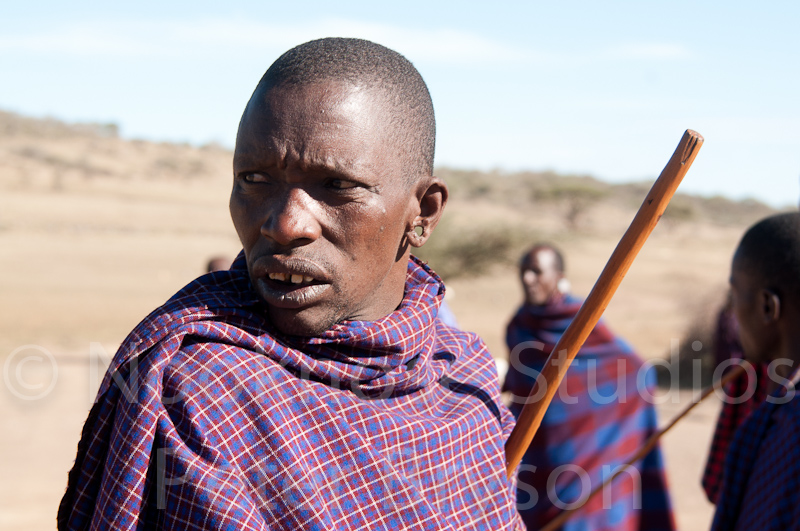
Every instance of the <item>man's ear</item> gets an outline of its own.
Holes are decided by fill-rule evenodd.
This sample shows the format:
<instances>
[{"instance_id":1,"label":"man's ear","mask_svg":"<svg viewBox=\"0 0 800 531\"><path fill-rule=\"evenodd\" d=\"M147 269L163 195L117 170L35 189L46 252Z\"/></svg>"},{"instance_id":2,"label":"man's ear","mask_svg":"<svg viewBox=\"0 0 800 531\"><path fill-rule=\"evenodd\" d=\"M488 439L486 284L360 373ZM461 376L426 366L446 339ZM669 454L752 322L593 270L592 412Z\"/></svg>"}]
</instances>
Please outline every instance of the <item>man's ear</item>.
<instances>
[{"instance_id":1,"label":"man's ear","mask_svg":"<svg viewBox=\"0 0 800 531\"><path fill-rule=\"evenodd\" d=\"M428 239L441 218L448 198L449 192L445 182L434 176L419 178L414 188L415 208L418 212L407 229L406 235L410 244L415 247L421 247Z\"/></svg>"},{"instance_id":2,"label":"man's ear","mask_svg":"<svg viewBox=\"0 0 800 531\"><path fill-rule=\"evenodd\" d=\"M781 304L780 297L772 291L768 289L761 289L759 295L760 310L764 324L774 324L781 318Z\"/></svg>"}]
</instances>

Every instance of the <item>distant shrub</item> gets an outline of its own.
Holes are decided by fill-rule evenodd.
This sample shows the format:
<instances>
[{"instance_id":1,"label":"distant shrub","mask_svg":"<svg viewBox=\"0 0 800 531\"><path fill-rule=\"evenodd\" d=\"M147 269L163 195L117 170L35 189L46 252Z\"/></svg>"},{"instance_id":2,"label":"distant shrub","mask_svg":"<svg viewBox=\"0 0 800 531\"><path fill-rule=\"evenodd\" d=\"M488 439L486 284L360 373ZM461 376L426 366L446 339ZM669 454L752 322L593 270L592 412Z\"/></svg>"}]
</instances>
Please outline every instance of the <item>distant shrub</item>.
<instances>
[{"instance_id":1,"label":"distant shrub","mask_svg":"<svg viewBox=\"0 0 800 531\"><path fill-rule=\"evenodd\" d=\"M503 182L499 179L497 173L487 173L470 170L460 170L448 168L437 168L434 173L439 177L446 181L452 198L474 199L479 198L496 198L497 195L502 195L502 186Z\"/></svg>"},{"instance_id":2,"label":"distant shrub","mask_svg":"<svg viewBox=\"0 0 800 531\"><path fill-rule=\"evenodd\" d=\"M681 197L676 197L667 207L661 219L681 222L690 221L696 218L696 210L692 205L685 201L681 201Z\"/></svg>"},{"instance_id":3,"label":"distant shrub","mask_svg":"<svg viewBox=\"0 0 800 531\"><path fill-rule=\"evenodd\" d=\"M755 199L746 199L737 201L719 196L699 199L703 202L703 208L708 217L724 224L737 225L750 225L763 218L777 213L775 209Z\"/></svg>"},{"instance_id":4,"label":"distant shrub","mask_svg":"<svg viewBox=\"0 0 800 531\"><path fill-rule=\"evenodd\" d=\"M110 122L108 123L77 123L70 126L75 132L105 138L119 138L119 126L115 123Z\"/></svg>"},{"instance_id":5,"label":"distant shrub","mask_svg":"<svg viewBox=\"0 0 800 531\"><path fill-rule=\"evenodd\" d=\"M463 226L450 223L446 217L437 227L430 239L422 248L411 250L415 255L424 260L444 279L478 276L487 272L493 265L513 261L526 238L503 225L495 225L483 226L476 230L464 231Z\"/></svg>"},{"instance_id":6,"label":"distant shrub","mask_svg":"<svg viewBox=\"0 0 800 531\"><path fill-rule=\"evenodd\" d=\"M533 199L537 201L550 202L554 201L564 204L566 208L564 216L567 226L571 229L577 229L581 216L594 204L609 196L609 191L607 187L601 187L597 181L584 179L576 180L568 180L562 179L546 188L533 190Z\"/></svg>"}]
</instances>

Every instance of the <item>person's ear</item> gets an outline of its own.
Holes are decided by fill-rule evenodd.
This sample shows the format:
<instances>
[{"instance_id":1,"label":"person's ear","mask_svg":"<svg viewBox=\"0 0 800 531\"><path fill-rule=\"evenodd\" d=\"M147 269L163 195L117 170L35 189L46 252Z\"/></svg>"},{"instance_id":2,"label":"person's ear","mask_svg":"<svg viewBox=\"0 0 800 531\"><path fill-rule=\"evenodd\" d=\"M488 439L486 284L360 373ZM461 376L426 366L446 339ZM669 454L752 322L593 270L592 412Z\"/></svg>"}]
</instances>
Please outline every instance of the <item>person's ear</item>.
<instances>
[{"instance_id":1,"label":"person's ear","mask_svg":"<svg viewBox=\"0 0 800 531\"><path fill-rule=\"evenodd\" d=\"M762 289L759 294L760 300L760 305L761 313L764 324L774 324L780 319L781 313L781 304L780 297L772 291L768 289Z\"/></svg>"},{"instance_id":2,"label":"person's ear","mask_svg":"<svg viewBox=\"0 0 800 531\"><path fill-rule=\"evenodd\" d=\"M410 244L414 247L421 247L428 239L441 218L448 198L449 192L446 184L436 176L419 179L414 189L415 207L416 214L407 230L406 235Z\"/></svg>"}]
</instances>

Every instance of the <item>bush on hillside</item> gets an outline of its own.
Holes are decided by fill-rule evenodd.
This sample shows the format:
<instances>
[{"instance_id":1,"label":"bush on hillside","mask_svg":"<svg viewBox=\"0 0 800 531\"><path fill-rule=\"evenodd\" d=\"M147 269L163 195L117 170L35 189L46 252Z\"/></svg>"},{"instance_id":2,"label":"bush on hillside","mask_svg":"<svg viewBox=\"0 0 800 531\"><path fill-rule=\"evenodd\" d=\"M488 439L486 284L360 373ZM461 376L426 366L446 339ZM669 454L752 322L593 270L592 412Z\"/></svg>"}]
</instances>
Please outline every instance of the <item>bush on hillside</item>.
<instances>
[{"instance_id":1,"label":"bush on hillside","mask_svg":"<svg viewBox=\"0 0 800 531\"><path fill-rule=\"evenodd\" d=\"M534 190L533 199L537 201L549 202L554 201L562 204L566 207L564 216L567 226L571 229L577 229L581 217L595 204L606 198L609 193L608 189L600 186L595 180L571 179L562 179L546 188Z\"/></svg>"},{"instance_id":2,"label":"bush on hillside","mask_svg":"<svg viewBox=\"0 0 800 531\"><path fill-rule=\"evenodd\" d=\"M486 225L471 231L464 231L462 227L444 218L440 223L427 243L421 248L411 250L415 255L424 260L446 281L461 277L473 277L486 273L494 264L515 262L522 248L531 238L502 224Z\"/></svg>"}]
</instances>

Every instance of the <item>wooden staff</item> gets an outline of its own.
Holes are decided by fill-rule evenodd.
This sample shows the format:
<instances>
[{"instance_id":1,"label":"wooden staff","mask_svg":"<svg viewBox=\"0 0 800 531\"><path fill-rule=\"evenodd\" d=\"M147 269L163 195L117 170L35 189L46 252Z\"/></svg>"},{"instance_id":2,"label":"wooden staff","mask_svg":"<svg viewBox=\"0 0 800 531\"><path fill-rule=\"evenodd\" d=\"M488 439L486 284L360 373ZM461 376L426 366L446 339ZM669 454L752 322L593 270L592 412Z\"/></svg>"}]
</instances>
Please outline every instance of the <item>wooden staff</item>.
<instances>
[{"instance_id":1,"label":"wooden staff","mask_svg":"<svg viewBox=\"0 0 800 531\"><path fill-rule=\"evenodd\" d=\"M709 396L717 389L721 389L731 381L745 373L746 369L744 364L741 364L731 370L715 384L704 391L699 398L687 406L663 428L650 436L642 447L629 459L599 486L592 490L580 506L565 510L538 531L554 531L562 526L573 514L581 509L586 502L599 492L606 488L616 477L647 455L655 446L660 438L665 434L695 407Z\"/></svg>"},{"instance_id":2,"label":"wooden staff","mask_svg":"<svg viewBox=\"0 0 800 531\"><path fill-rule=\"evenodd\" d=\"M540 425L545 412L572 361L599 319L639 251L659 220L678 186L694 160L703 142L703 137L694 131L687 130L660 176L655 182L629 227L614 251L591 292L551 353L534 385L505 447L507 471L508 478L511 478ZM540 393L540 386L544 386L544 395L541 401L531 402L530 398ZM558 359L562 351L567 353L562 363Z\"/></svg>"}]
</instances>

